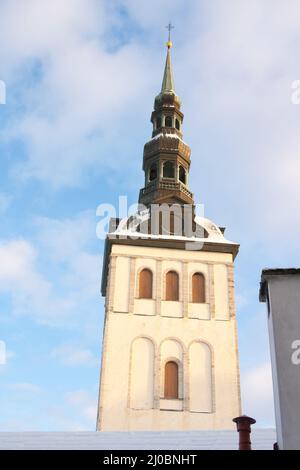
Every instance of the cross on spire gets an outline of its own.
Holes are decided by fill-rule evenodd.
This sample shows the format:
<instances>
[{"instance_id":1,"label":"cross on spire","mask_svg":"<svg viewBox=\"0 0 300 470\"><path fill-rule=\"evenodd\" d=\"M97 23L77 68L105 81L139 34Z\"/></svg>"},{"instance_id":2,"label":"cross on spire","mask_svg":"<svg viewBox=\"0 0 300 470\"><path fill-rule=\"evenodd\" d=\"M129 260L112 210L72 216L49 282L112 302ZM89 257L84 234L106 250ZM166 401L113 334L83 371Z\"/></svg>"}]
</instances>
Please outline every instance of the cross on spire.
<instances>
[{"instance_id":1,"label":"cross on spire","mask_svg":"<svg viewBox=\"0 0 300 470\"><path fill-rule=\"evenodd\" d=\"M175 28L174 27L170 22L166 27L168 30L168 40L166 46L167 44L167 46L169 50L172 46L171 35L171 30Z\"/></svg>"}]
</instances>

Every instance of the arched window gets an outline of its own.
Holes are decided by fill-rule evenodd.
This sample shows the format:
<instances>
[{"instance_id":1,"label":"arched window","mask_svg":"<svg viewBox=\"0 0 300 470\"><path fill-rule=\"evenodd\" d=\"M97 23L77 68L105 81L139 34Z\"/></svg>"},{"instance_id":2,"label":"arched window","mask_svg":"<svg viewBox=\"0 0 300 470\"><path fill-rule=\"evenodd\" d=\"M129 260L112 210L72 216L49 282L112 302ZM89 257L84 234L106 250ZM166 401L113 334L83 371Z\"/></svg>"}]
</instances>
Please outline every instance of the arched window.
<instances>
[{"instance_id":1,"label":"arched window","mask_svg":"<svg viewBox=\"0 0 300 470\"><path fill-rule=\"evenodd\" d=\"M150 299L152 298L152 292L153 278L152 271L148 269L144 269L140 272L139 277L139 298Z\"/></svg>"},{"instance_id":2,"label":"arched window","mask_svg":"<svg viewBox=\"0 0 300 470\"><path fill-rule=\"evenodd\" d=\"M175 126L177 130L180 130L180 123L178 119L176 119L175 122Z\"/></svg>"},{"instance_id":3,"label":"arched window","mask_svg":"<svg viewBox=\"0 0 300 470\"><path fill-rule=\"evenodd\" d=\"M168 271L166 275L166 295L165 297L167 301L178 301L179 299L179 277L176 271Z\"/></svg>"},{"instance_id":4,"label":"arched window","mask_svg":"<svg viewBox=\"0 0 300 470\"><path fill-rule=\"evenodd\" d=\"M156 179L157 177L157 166L156 164L152 164L149 170L149 181L152 181Z\"/></svg>"},{"instance_id":5,"label":"arched window","mask_svg":"<svg viewBox=\"0 0 300 470\"><path fill-rule=\"evenodd\" d=\"M174 361L168 361L165 365L164 387L164 398L167 399L178 399L178 364Z\"/></svg>"},{"instance_id":6,"label":"arched window","mask_svg":"<svg viewBox=\"0 0 300 470\"><path fill-rule=\"evenodd\" d=\"M172 127L172 117L170 116L166 116L165 119L165 127Z\"/></svg>"},{"instance_id":7,"label":"arched window","mask_svg":"<svg viewBox=\"0 0 300 470\"><path fill-rule=\"evenodd\" d=\"M205 279L203 274L201 273L194 273L192 277L192 302L197 303L205 303Z\"/></svg>"},{"instance_id":8,"label":"arched window","mask_svg":"<svg viewBox=\"0 0 300 470\"><path fill-rule=\"evenodd\" d=\"M168 161L164 163L163 170L163 177L172 178L174 178L175 172L174 167L174 163L170 161Z\"/></svg>"},{"instance_id":9,"label":"arched window","mask_svg":"<svg viewBox=\"0 0 300 470\"><path fill-rule=\"evenodd\" d=\"M179 179L182 183L186 184L186 172L183 166L179 166Z\"/></svg>"},{"instance_id":10,"label":"arched window","mask_svg":"<svg viewBox=\"0 0 300 470\"><path fill-rule=\"evenodd\" d=\"M158 117L156 120L156 128L158 129L162 127L162 121L161 117Z\"/></svg>"}]
</instances>

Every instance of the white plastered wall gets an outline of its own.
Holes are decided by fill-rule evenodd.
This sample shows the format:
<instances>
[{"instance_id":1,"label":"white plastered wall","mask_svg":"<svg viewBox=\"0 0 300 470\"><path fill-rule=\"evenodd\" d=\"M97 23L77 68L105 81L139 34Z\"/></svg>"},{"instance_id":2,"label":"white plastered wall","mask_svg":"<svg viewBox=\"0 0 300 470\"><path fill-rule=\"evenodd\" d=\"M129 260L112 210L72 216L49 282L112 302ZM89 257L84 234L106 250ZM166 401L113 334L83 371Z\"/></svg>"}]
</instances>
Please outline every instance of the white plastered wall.
<instances>
[{"instance_id":1,"label":"white plastered wall","mask_svg":"<svg viewBox=\"0 0 300 470\"><path fill-rule=\"evenodd\" d=\"M228 301L235 296L228 291L233 288L229 282L228 272L233 266L231 254L199 251L193 251L120 245L112 245L110 268L108 291L110 296L106 303L106 317L102 366L98 430L148 430L228 429L233 427L232 419L240 414L240 397L236 321L233 305ZM164 362L169 359L176 360L180 363L179 372L179 400L166 401L163 397L163 374ZM178 271L180 281L180 291L179 302L165 302L165 273L170 269ZM194 272L201 272L205 275L206 291L205 304L192 304L191 299L191 277ZM138 274L144 267L153 271L153 299L138 299Z\"/></svg>"}]
</instances>

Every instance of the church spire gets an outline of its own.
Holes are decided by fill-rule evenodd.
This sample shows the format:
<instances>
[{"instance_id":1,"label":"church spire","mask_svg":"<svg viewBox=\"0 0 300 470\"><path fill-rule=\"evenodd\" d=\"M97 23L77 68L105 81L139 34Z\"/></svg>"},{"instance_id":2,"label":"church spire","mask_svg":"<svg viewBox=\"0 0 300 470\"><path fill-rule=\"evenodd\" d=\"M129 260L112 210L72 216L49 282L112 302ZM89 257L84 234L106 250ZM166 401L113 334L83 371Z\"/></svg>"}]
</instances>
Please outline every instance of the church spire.
<instances>
[{"instance_id":1,"label":"church spire","mask_svg":"<svg viewBox=\"0 0 300 470\"><path fill-rule=\"evenodd\" d=\"M168 92L175 92L175 88L171 60L170 52L170 48L168 46L168 48L165 67L163 80L162 84L161 93Z\"/></svg>"},{"instance_id":2,"label":"church spire","mask_svg":"<svg viewBox=\"0 0 300 470\"><path fill-rule=\"evenodd\" d=\"M162 84L161 93L168 92L175 92L175 88L173 74L171 59L170 50L173 44L172 43L170 35L171 31L173 27L170 23L167 28L169 29L169 35L168 40L166 44L167 48L167 54L165 66L164 75Z\"/></svg>"},{"instance_id":3,"label":"church spire","mask_svg":"<svg viewBox=\"0 0 300 470\"><path fill-rule=\"evenodd\" d=\"M181 100L175 92L174 82L170 51L172 44L170 36L172 25L168 24L169 35L167 43L167 54L162 85L160 93L156 97L154 103L154 109L151 116L152 127L152 139L146 143L144 148L143 169L145 173L145 187L140 191L139 202L147 206L153 203L165 203L194 204L193 194L188 187L188 180L190 165L190 157L191 151L187 144L183 141L182 126L184 116L181 110Z\"/></svg>"}]
</instances>

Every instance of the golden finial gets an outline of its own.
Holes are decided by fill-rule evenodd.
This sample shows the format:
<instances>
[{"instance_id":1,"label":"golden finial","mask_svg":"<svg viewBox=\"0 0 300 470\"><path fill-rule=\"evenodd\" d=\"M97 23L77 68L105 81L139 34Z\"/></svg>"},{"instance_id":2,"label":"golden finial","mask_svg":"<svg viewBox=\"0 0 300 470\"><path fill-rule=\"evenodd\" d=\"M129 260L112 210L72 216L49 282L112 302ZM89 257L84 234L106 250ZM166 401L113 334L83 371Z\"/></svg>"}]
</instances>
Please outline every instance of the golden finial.
<instances>
[{"instance_id":1,"label":"golden finial","mask_svg":"<svg viewBox=\"0 0 300 470\"><path fill-rule=\"evenodd\" d=\"M168 30L168 40L166 44L167 48L169 49L171 48L173 44L171 40L171 30L175 28L174 27L170 22L166 27Z\"/></svg>"}]
</instances>

